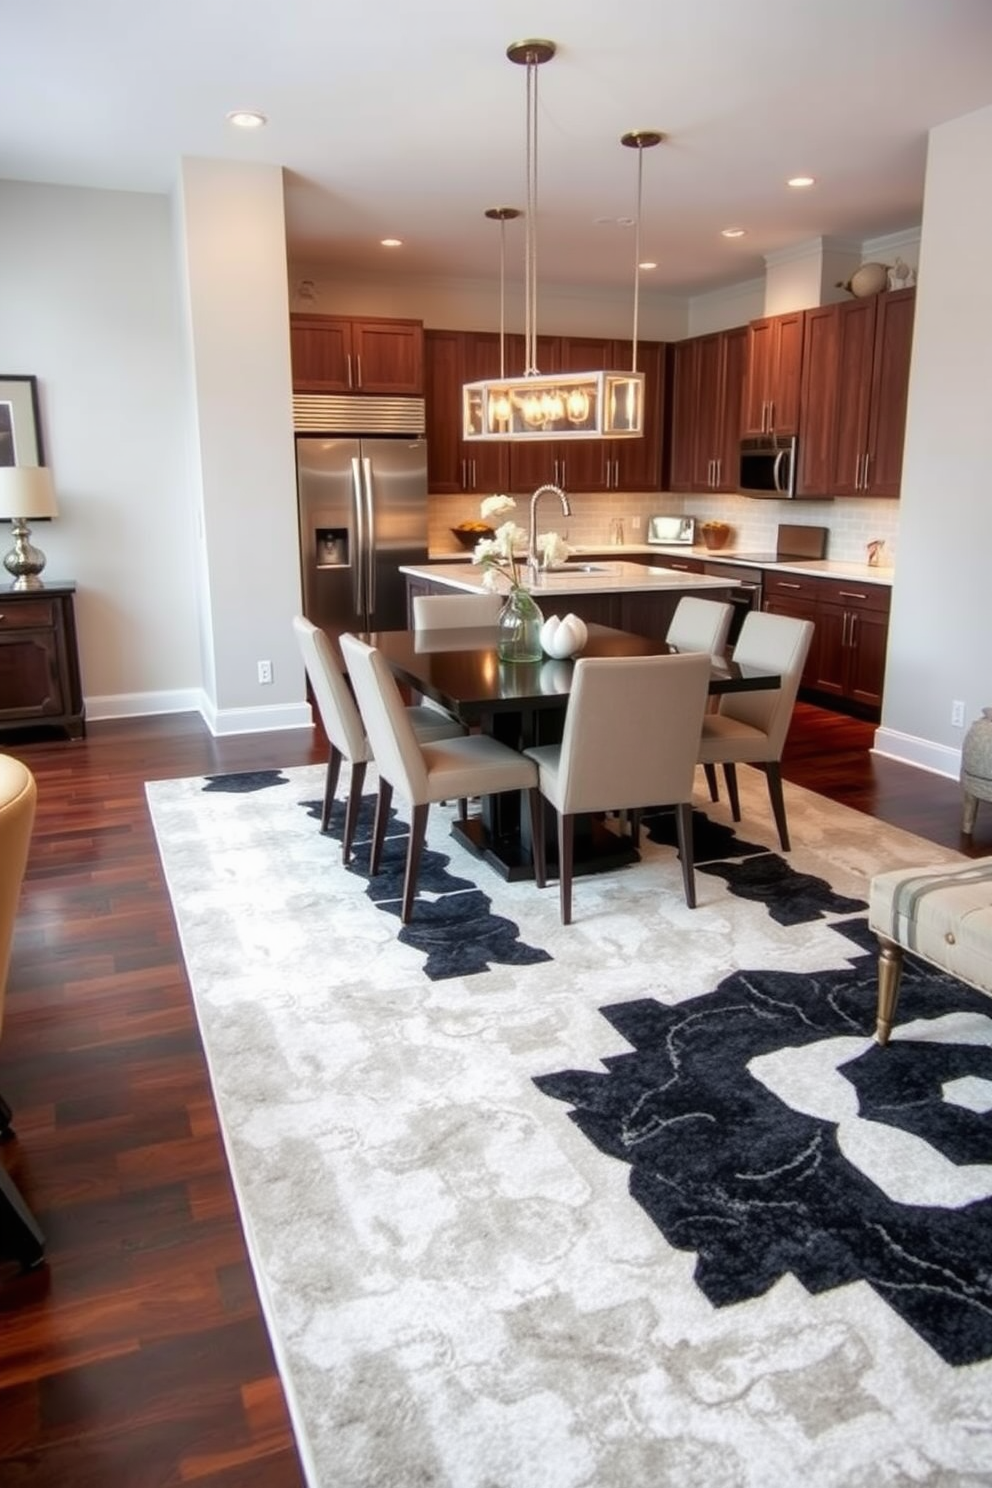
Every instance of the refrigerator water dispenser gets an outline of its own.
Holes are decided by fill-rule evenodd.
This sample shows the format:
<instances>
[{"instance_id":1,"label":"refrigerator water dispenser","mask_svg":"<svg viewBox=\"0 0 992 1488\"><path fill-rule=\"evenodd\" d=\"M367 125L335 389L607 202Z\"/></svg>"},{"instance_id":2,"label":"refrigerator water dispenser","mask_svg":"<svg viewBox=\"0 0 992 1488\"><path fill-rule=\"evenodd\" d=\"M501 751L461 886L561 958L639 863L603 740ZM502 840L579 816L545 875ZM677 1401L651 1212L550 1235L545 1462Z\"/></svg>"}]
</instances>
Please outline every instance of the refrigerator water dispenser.
<instances>
[{"instance_id":1,"label":"refrigerator water dispenser","mask_svg":"<svg viewBox=\"0 0 992 1488\"><path fill-rule=\"evenodd\" d=\"M349 560L348 547L349 533L347 528L317 528L315 534L317 565L320 568L348 566Z\"/></svg>"}]
</instances>

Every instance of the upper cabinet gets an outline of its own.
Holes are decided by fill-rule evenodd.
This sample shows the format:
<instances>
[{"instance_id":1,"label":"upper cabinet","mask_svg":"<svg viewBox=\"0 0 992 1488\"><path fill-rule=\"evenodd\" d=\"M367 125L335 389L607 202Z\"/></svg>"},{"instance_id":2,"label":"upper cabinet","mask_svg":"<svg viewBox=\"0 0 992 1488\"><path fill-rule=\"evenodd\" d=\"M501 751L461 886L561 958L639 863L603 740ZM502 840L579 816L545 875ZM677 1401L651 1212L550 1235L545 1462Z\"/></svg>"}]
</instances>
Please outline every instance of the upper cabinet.
<instances>
[{"instance_id":1,"label":"upper cabinet","mask_svg":"<svg viewBox=\"0 0 992 1488\"><path fill-rule=\"evenodd\" d=\"M746 326L689 339L669 347L670 423L668 433L669 470L668 489L679 492L733 492L738 489L739 447L747 336Z\"/></svg>"},{"instance_id":2,"label":"upper cabinet","mask_svg":"<svg viewBox=\"0 0 992 1488\"><path fill-rule=\"evenodd\" d=\"M753 321L748 325L745 387L741 433L745 435L775 434L794 435L799 429L800 395L805 311L796 311Z\"/></svg>"},{"instance_id":3,"label":"upper cabinet","mask_svg":"<svg viewBox=\"0 0 992 1488\"><path fill-rule=\"evenodd\" d=\"M528 494L544 483L554 483L571 492L600 492L660 489L664 348L658 343L638 343L637 368L645 373L645 436L627 440L463 441L461 437L461 385L500 374L499 336L494 333L427 330L425 342L429 490L436 494L508 492ZM536 358L541 373L632 367L631 342L575 337L537 337ZM524 337L514 334L505 338L505 367L516 375L524 365Z\"/></svg>"},{"instance_id":4,"label":"upper cabinet","mask_svg":"<svg viewBox=\"0 0 992 1488\"><path fill-rule=\"evenodd\" d=\"M802 398L797 489L800 495L895 497L899 496L916 289L909 288L808 310L803 361Z\"/></svg>"},{"instance_id":5,"label":"upper cabinet","mask_svg":"<svg viewBox=\"0 0 992 1488\"><path fill-rule=\"evenodd\" d=\"M337 393L359 393L418 396L424 393L423 329L420 321L366 317L356 318L293 313L290 318L291 357L294 390L302 392Z\"/></svg>"}]
</instances>

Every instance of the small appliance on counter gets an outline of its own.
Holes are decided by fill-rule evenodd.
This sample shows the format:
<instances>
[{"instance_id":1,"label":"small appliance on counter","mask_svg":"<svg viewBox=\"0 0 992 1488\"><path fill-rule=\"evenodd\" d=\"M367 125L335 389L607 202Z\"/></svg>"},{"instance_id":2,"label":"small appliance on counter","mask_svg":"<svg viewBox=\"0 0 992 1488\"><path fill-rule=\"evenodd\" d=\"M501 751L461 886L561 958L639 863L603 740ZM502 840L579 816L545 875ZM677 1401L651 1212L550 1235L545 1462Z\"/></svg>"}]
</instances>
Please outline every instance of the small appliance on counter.
<instances>
[{"instance_id":1,"label":"small appliance on counter","mask_svg":"<svg viewBox=\"0 0 992 1488\"><path fill-rule=\"evenodd\" d=\"M646 538L648 544L667 545L692 546L695 540L695 519L690 516L655 515L648 519Z\"/></svg>"}]
</instances>

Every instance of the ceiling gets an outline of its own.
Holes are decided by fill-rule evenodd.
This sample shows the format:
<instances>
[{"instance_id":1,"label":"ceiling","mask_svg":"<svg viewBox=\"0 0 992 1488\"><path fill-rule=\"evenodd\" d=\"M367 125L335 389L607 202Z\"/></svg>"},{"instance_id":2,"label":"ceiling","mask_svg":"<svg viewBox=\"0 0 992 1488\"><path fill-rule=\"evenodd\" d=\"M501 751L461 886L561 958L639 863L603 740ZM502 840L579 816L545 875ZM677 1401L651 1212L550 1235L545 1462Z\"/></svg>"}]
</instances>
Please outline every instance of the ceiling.
<instances>
[{"instance_id":1,"label":"ceiling","mask_svg":"<svg viewBox=\"0 0 992 1488\"><path fill-rule=\"evenodd\" d=\"M483 216L487 207L525 204L525 69L507 60L507 45L530 36L552 39L558 54L539 71L538 282L615 288L633 283L638 155L618 142L628 129L662 129L669 139L644 155L641 254L659 266L641 279L643 290L687 296L760 275L766 256L822 236L862 240L919 226L928 128L992 103L992 0L628 0L612 7L583 0L504 0L485 6L461 0L373 0L359 9L321 0L25 0L4 7L0 140L0 178L112 189L168 192L184 155L272 163L285 167L289 258L296 264L325 265L346 274L489 278L498 272L500 228ZM523 273L523 226L506 227L506 278ZM237 131L225 119L234 108L259 109L270 122L261 130ZM800 172L817 178L811 191L790 191L784 181ZM742 239L722 238L724 227L745 227ZM401 249L381 248L385 235L403 239Z\"/></svg>"}]
</instances>

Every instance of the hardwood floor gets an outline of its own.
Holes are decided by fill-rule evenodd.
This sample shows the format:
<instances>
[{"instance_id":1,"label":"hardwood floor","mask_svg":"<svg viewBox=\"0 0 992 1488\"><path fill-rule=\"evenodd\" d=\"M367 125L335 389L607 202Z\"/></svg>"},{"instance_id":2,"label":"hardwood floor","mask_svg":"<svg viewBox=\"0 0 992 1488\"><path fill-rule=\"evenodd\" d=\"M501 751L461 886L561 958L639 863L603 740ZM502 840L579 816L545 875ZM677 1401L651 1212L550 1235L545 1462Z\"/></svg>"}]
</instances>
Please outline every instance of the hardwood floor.
<instances>
[{"instance_id":1,"label":"hardwood floor","mask_svg":"<svg viewBox=\"0 0 992 1488\"><path fill-rule=\"evenodd\" d=\"M217 1488L294 1488L303 1481L238 1222L177 937L144 799L145 780L324 761L324 740L306 730L213 740L197 717L185 716L93 724L85 741L10 739L0 747L27 762L39 782L39 806L16 934L0 1054L0 1088L14 1109L17 1138L2 1148L2 1159L46 1231L48 1265L24 1276L11 1264L0 1270L0 1482L7 1488L133 1488L180 1484ZM992 854L992 806L981 806L973 843L961 838L958 784L868 754L874 727L800 704L782 768L788 779L969 855Z\"/></svg>"}]
</instances>

